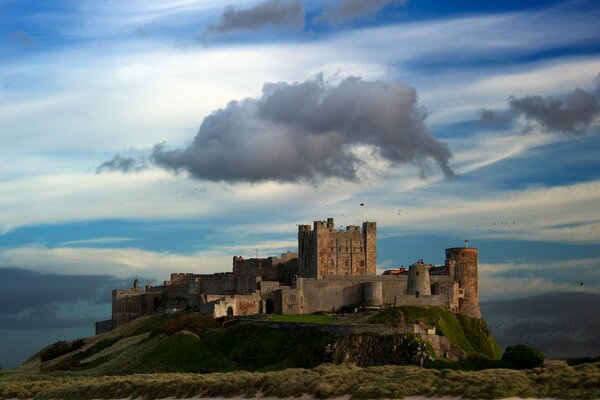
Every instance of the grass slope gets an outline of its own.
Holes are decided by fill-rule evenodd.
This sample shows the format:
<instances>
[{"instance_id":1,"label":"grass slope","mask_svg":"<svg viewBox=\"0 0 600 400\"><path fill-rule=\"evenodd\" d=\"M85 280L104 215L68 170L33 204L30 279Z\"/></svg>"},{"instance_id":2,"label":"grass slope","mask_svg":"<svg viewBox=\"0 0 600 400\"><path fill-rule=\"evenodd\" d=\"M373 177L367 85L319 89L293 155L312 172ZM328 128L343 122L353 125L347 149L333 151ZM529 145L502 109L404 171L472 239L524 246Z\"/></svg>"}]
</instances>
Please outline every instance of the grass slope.
<instances>
[{"instance_id":1,"label":"grass slope","mask_svg":"<svg viewBox=\"0 0 600 400\"><path fill-rule=\"evenodd\" d=\"M435 307L400 306L387 308L369 318L369 323L392 323L398 319L401 313L404 317L404 321L409 324L415 324L422 323L435 328L437 333L446 337L452 342L459 346L468 354L482 354L487 357L497 359L501 356L501 351L494 339L491 332L484 319L479 319L460 314L456 314L446 310Z\"/></svg>"},{"instance_id":2,"label":"grass slope","mask_svg":"<svg viewBox=\"0 0 600 400\"><path fill-rule=\"evenodd\" d=\"M375 343L364 338L351 338L340 344L341 339L320 331L305 328L297 331L282 331L243 324L235 325L225 328L212 318L196 313L179 313L171 315L158 315L139 318L113 331L88 339L70 343L58 343L44 349L22 366L19 370L34 373L51 373L70 371L85 375L126 374L135 373L174 372L204 373L242 370L257 371L271 371L294 367L311 368L323 362L340 362L344 357L335 358L325 349L337 348L342 355L368 359L366 352L377 358L377 350L390 343L380 343L372 349L362 349L357 343ZM385 309L371 316L365 315L363 322L380 323L393 323L401 311L407 324L422 322L436 327L438 331L470 353L475 354L479 353L491 358L498 358L499 352L484 321L454 314L437 308L402 307ZM313 322L326 323L335 321L334 315L281 316L273 315L272 320L292 322ZM364 365L376 365L378 360L371 360Z\"/></svg>"}]
</instances>

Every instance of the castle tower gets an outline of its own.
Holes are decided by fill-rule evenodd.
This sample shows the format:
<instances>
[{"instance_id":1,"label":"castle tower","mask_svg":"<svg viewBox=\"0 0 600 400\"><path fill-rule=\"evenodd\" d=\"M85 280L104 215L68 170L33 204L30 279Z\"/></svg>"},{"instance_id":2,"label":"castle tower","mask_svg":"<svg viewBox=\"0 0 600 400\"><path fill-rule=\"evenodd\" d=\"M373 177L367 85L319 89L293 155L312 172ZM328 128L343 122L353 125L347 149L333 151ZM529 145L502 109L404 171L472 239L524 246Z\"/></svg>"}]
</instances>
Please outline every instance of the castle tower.
<instances>
[{"instance_id":1,"label":"castle tower","mask_svg":"<svg viewBox=\"0 0 600 400\"><path fill-rule=\"evenodd\" d=\"M364 255L365 259L366 267L365 275L376 275L376 252L377 226L376 222L363 222L362 229L364 248Z\"/></svg>"},{"instance_id":2,"label":"castle tower","mask_svg":"<svg viewBox=\"0 0 600 400\"><path fill-rule=\"evenodd\" d=\"M376 274L376 222L364 222L361 230L359 226L347 226L345 230L336 230L333 218L329 218L325 221L314 221L313 229L308 225L298 225L299 277L308 278L322 278L328 276L360 276Z\"/></svg>"},{"instance_id":3,"label":"castle tower","mask_svg":"<svg viewBox=\"0 0 600 400\"><path fill-rule=\"evenodd\" d=\"M478 302L478 252L477 248L468 247L468 241L464 247L449 248L445 250L446 258L446 265L450 266L452 261L454 261L454 282L458 283L460 289L464 289L464 298L459 299L459 312L469 315L473 317L481 318L481 314Z\"/></svg>"},{"instance_id":4,"label":"castle tower","mask_svg":"<svg viewBox=\"0 0 600 400\"><path fill-rule=\"evenodd\" d=\"M409 267L408 281L407 290L407 295L413 295L419 297L425 295L431 295L431 288L429 272L429 266L424 264L421 260Z\"/></svg>"}]
</instances>

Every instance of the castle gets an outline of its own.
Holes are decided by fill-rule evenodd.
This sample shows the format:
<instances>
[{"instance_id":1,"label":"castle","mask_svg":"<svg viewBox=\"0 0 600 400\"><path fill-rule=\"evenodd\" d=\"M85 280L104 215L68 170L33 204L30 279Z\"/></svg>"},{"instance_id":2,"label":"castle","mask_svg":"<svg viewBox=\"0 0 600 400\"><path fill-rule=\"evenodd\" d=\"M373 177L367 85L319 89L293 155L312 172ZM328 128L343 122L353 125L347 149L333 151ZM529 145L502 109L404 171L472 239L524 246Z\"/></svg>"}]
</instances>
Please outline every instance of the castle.
<instances>
[{"instance_id":1,"label":"castle","mask_svg":"<svg viewBox=\"0 0 600 400\"><path fill-rule=\"evenodd\" d=\"M344 230L335 230L333 218L323 221L315 221L313 225L298 225L298 253L288 251L279 257L245 259L234 255L232 272L209 274L173 273L170 279L159 286L147 285L141 289L136 279L131 289L112 291L112 319L96 323L97 333L113 329L141 316L160 312L168 313L186 309L194 309L217 317L259 314L307 314L322 311L336 311L345 306L360 304L373 307L388 305L418 305L435 306L479 318L477 249L468 246L445 249L445 265L435 266L419 261L404 269L385 271L383 275L376 275L376 245L377 227L375 222L364 222L361 226L349 226Z\"/></svg>"}]
</instances>

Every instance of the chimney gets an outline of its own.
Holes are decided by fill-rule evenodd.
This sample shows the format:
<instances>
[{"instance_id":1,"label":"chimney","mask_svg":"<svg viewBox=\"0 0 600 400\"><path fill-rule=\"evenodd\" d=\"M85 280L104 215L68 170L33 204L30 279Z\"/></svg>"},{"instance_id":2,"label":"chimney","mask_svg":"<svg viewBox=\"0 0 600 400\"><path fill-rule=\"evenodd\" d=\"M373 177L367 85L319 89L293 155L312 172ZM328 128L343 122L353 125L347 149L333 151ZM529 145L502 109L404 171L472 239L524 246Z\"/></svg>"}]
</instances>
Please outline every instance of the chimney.
<instances>
[{"instance_id":1,"label":"chimney","mask_svg":"<svg viewBox=\"0 0 600 400\"><path fill-rule=\"evenodd\" d=\"M469 248L469 240L465 240L465 248Z\"/></svg>"}]
</instances>

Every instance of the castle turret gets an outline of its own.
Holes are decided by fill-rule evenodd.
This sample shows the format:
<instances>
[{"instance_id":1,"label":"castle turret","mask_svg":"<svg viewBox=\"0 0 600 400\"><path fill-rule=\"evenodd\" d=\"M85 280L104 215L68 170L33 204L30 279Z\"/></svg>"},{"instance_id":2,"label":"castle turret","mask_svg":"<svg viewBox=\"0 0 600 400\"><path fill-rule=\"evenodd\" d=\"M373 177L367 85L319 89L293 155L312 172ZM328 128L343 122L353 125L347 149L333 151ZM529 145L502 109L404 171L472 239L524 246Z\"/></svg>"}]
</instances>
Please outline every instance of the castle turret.
<instances>
[{"instance_id":1,"label":"castle turret","mask_svg":"<svg viewBox=\"0 0 600 400\"><path fill-rule=\"evenodd\" d=\"M409 267L409 273L407 291L407 295L413 295L417 297L425 295L431 295L431 287L429 274L429 270L430 266L424 264L422 260L414 264Z\"/></svg>"},{"instance_id":2,"label":"castle turret","mask_svg":"<svg viewBox=\"0 0 600 400\"><path fill-rule=\"evenodd\" d=\"M480 318L481 314L478 302L478 248L469 247L468 242L465 247L450 248L445 250L446 256L446 267L451 270L451 262L454 261L454 282L458 283L460 289L464 289L464 298L459 299L459 312L475 317Z\"/></svg>"},{"instance_id":3,"label":"castle turret","mask_svg":"<svg viewBox=\"0 0 600 400\"><path fill-rule=\"evenodd\" d=\"M377 230L377 226L376 222L370 222L366 221L368 222L363 222L362 229L364 248L364 256L366 267L365 275L376 275L376 255L377 253L376 248Z\"/></svg>"},{"instance_id":4,"label":"castle turret","mask_svg":"<svg viewBox=\"0 0 600 400\"><path fill-rule=\"evenodd\" d=\"M383 305L383 285L381 281L374 281L370 282L366 282L363 284L364 298L365 304L368 306L378 307Z\"/></svg>"}]
</instances>

